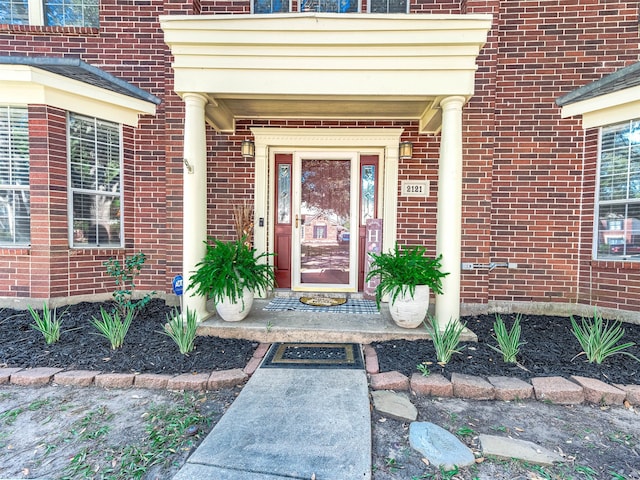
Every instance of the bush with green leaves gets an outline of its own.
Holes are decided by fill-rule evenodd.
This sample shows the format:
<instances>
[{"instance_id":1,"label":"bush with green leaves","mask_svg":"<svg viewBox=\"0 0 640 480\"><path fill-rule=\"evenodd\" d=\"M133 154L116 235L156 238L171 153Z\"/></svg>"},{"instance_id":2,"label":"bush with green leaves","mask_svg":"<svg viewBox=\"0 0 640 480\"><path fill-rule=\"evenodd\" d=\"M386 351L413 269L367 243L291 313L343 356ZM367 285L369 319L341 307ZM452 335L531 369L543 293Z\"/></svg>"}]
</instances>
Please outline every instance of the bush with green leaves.
<instances>
[{"instance_id":1,"label":"bush with green leaves","mask_svg":"<svg viewBox=\"0 0 640 480\"><path fill-rule=\"evenodd\" d=\"M169 336L176 344L179 348L181 354L186 354L190 352L194 349L194 343L196 335L197 323L198 316L196 312L186 308L186 318L182 315L180 311L176 309L172 313L167 315L167 323L165 324L163 333Z\"/></svg>"},{"instance_id":2,"label":"bush with green leaves","mask_svg":"<svg viewBox=\"0 0 640 480\"><path fill-rule=\"evenodd\" d=\"M274 267L267 262L268 257L273 255L265 252L258 254L256 250L248 245L245 238L233 241L223 241L216 239L210 239L206 244L206 250L204 258L196 265L196 269L190 277L188 290L192 290L192 295L201 295L212 299L216 303L221 303L226 297L232 302L237 302L243 298L244 287L254 292L267 290L275 286L275 276Z\"/></svg>"},{"instance_id":3,"label":"bush with green leaves","mask_svg":"<svg viewBox=\"0 0 640 480\"><path fill-rule=\"evenodd\" d=\"M618 345L625 331L622 327L622 321L606 322L600 314L595 310L593 319L583 318L580 324L571 316L572 332L582 347L583 351L576 356L585 355L590 363L600 364L607 358L616 354L621 354L626 355L640 362L640 359L628 352L622 351L635 345L634 341Z\"/></svg>"},{"instance_id":4,"label":"bush with green leaves","mask_svg":"<svg viewBox=\"0 0 640 480\"><path fill-rule=\"evenodd\" d=\"M100 309L101 315L100 319L93 317L91 321L92 325L98 330L100 335L106 338L110 341L111 347L114 351L123 345L125 337L132 323L134 313L133 309L128 310L123 319L119 311L115 310L110 313L102 307Z\"/></svg>"},{"instance_id":5,"label":"bush with green leaves","mask_svg":"<svg viewBox=\"0 0 640 480\"><path fill-rule=\"evenodd\" d=\"M50 345L58 341L60 338L61 320L57 318L57 313L56 309L51 311L46 303L43 304L42 316L30 306L27 307L34 321L31 327L43 334L46 344Z\"/></svg>"},{"instance_id":6,"label":"bush with green leaves","mask_svg":"<svg viewBox=\"0 0 640 480\"><path fill-rule=\"evenodd\" d=\"M440 330L436 319L429 314L428 321L423 322L431 338L435 348L437 361L441 364L445 364L449 362L454 353L461 353L457 350L460 340L461 334L466 327L466 323L462 323L458 321L450 321L443 331Z\"/></svg>"},{"instance_id":7,"label":"bush with green leaves","mask_svg":"<svg viewBox=\"0 0 640 480\"><path fill-rule=\"evenodd\" d=\"M496 314L496 319L493 324L493 329L495 333L494 338L498 343L498 348L491 345L487 345L494 350L502 354L504 363L517 363L517 358L520 348L524 343L520 341L521 331L520 321L521 319L521 314L517 314L510 331L508 330L504 322L499 314Z\"/></svg>"},{"instance_id":8,"label":"bush with green leaves","mask_svg":"<svg viewBox=\"0 0 640 480\"><path fill-rule=\"evenodd\" d=\"M422 246L400 246L396 244L394 250L377 254L370 252L371 262L371 268L366 278L367 282L379 276L379 282L375 289L376 302L379 309L382 298L386 295L390 295L392 304L399 296L408 294L412 298L415 294L416 285L426 285L436 294L442 294L442 280L448 273L440 272L442 255L432 259L426 255L426 248Z\"/></svg>"},{"instance_id":9,"label":"bush with green leaves","mask_svg":"<svg viewBox=\"0 0 640 480\"><path fill-rule=\"evenodd\" d=\"M151 299L151 294L147 294L138 301L133 301L133 296L135 289L135 280L139 275L142 268L146 260L146 255L140 251L139 253L126 257L122 264L117 258L111 258L103 263L106 268L108 274L115 279L116 289L112 295L116 304L116 308L124 318L130 310L135 314L146 306Z\"/></svg>"}]
</instances>

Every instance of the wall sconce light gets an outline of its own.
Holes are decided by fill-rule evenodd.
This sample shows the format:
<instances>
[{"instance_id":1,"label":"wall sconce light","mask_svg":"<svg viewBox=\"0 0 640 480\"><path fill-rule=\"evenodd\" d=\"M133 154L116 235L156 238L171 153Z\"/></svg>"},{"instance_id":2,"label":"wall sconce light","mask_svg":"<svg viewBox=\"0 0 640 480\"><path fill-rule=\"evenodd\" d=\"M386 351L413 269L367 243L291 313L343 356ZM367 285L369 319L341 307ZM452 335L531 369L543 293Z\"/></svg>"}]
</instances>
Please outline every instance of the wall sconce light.
<instances>
[{"instance_id":1,"label":"wall sconce light","mask_svg":"<svg viewBox=\"0 0 640 480\"><path fill-rule=\"evenodd\" d=\"M253 141L248 140L244 140L241 145L241 150L242 156L246 158L250 157L254 157L255 153L255 145Z\"/></svg>"},{"instance_id":2,"label":"wall sconce light","mask_svg":"<svg viewBox=\"0 0 640 480\"><path fill-rule=\"evenodd\" d=\"M399 146L399 158L402 159L408 159L412 158L413 148L413 146L412 142L406 141L405 142L401 142Z\"/></svg>"}]
</instances>

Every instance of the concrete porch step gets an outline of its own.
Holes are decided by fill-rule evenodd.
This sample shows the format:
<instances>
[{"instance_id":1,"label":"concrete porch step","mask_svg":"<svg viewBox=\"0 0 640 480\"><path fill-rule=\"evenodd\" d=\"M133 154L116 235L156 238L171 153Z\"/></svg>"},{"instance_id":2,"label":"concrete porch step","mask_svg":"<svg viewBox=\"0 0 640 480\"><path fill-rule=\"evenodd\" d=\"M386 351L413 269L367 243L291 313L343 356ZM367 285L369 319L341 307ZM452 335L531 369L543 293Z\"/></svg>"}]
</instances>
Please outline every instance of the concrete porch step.
<instances>
[{"instance_id":1,"label":"concrete porch step","mask_svg":"<svg viewBox=\"0 0 640 480\"><path fill-rule=\"evenodd\" d=\"M351 343L368 344L374 342L401 339L412 340L429 338L425 328L405 329L397 326L390 317L388 307L383 304L380 313L375 315L290 311L264 311L270 300L256 299L248 317L240 322L225 322L215 315L198 326L197 335L204 336L215 336L223 338L238 338L267 343L280 342ZM477 335L466 329L461 336L461 341L477 341Z\"/></svg>"}]
</instances>

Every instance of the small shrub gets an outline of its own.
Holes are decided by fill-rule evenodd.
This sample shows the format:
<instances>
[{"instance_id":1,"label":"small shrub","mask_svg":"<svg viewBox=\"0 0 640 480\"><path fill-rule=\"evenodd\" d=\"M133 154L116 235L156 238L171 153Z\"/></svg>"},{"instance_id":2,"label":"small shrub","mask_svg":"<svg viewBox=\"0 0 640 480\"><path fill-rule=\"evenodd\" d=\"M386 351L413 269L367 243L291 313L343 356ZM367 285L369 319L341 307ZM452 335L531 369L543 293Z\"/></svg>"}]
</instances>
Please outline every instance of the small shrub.
<instances>
[{"instance_id":1,"label":"small shrub","mask_svg":"<svg viewBox=\"0 0 640 480\"><path fill-rule=\"evenodd\" d=\"M461 353L456 349L460 340L460 336L466 325L457 321L450 321L444 331L441 332L438 327L437 320L429 315L429 322L423 322L432 340L436 351L436 356L439 363L444 364L449 362L453 353Z\"/></svg>"},{"instance_id":2,"label":"small shrub","mask_svg":"<svg viewBox=\"0 0 640 480\"><path fill-rule=\"evenodd\" d=\"M601 364L606 358L615 354L624 354L640 362L638 358L628 352L621 351L636 344L632 342L628 342L617 346L617 344L624 334L624 330L621 325L622 321L615 321L612 323L605 321L595 310L593 320L583 318L580 325L571 316L572 332L580 344L583 350L579 355L585 354L589 363Z\"/></svg>"},{"instance_id":3,"label":"small shrub","mask_svg":"<svg viewBox=\"0 0 640 480\"><path fill-rule=\"evenodd\" d=\"M60 339L60 334L61 322L57 317L57 311L54 309L52 313L45 302L43 306L42 316L30 306L27 307L34 321L31 327L43 334L46 344L50 345L56 342Z\"/></svg>"},{"instance_id":4,"label":"small shrub","mask_svg":"<svg viewBox=\"0 0 640 480\"><path fill-rule=\"evenodd\" d=\"M181 354L186 354L190 352L194 349L194 343L196 335L197 321L197 313L186 308L186 322L179 310L175 310L171 315L167 315L167 323L165 324L163 333L172 338L179 348Z\"/></svg>"},{"instance_id":5,"label":"small shrub","mask_svg":"<svg viewBox=\"0 0 640 480\"><path fill-rule=\"evenodd\" d=\"M112 295L116 304L116 308L119 312L121 316L126 316L128 311L132 311L134 314L146 306L151 299L151 294L147 294L141 299L137 301L132 300L135 289L135 279L139 274L146 260L146 255L140 251L139 253L126 257L124 263L115 258L111 258L103 263L106 268L107 273L114 278L117 287Z\"/></svg>"},{"instance_id":6,"label":"small shrub","mask_svg":"<svg viewBox=\"0 0 640 480\"><path fill-rule=\"evenodd\" d=\"M521 315L517 315L510 331L506 326L499 314L496 314L496 319L493 325L493 327L495 334L494 338L498 343L498 348L488 345L492 349L502 354L504 363L516 363L516 358L520 348L524 343L520 341L521 329L520 323Z\"/></svg>"},{"instance_id":7,"label":"small shrub","mask_svg":"<svg viewBox=\"0 0 640 480\"><path fill-rule=\"evenodd\" d=\"M94 317L91 321L92 325L98 330L100 335L105 337L110 341L112 350L116 350L122 346L126 335L132 322L134 314L133 310L128 310L123 321L119 311L115 311L111 313L108 312L101 306L101 320Z\"/></svg>"}]
</instances>

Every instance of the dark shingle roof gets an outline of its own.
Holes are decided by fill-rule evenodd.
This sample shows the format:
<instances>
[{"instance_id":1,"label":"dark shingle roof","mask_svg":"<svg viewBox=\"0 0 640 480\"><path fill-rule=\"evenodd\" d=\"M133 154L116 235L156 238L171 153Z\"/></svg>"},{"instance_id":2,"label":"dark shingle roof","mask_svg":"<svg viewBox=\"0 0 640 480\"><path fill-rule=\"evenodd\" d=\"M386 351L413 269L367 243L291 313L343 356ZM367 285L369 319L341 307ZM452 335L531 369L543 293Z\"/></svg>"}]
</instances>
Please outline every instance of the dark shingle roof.
<instances>
[{"instance_id":1,"label":"dark shingle roof","mask_svg":"<svg viewBox=\"0 0 640 480\"><path fill-rule=\"evenodd\" d=\"M607 75L600 79L577 89L557 99L555 103L559 106L563 106L581 101L616 92L629 88L635 87L640 85L640 62L638 62Z\"/></svg>"},{"instance_id":2,"label":"dark shingle roof","mask_svg":"<svg viewBox=\"0 0 640 480\"><path fill-rule=\"evenodd\" d=\"M78 58L70 57L38 57L16 56L0 56L0 64L25 65L30 66L69 78L83 82L87 84L145 101L153 103L157 105L161 103L161 99L137 87L98 68L88 64Z\"/></svg>"}]
</instances>

